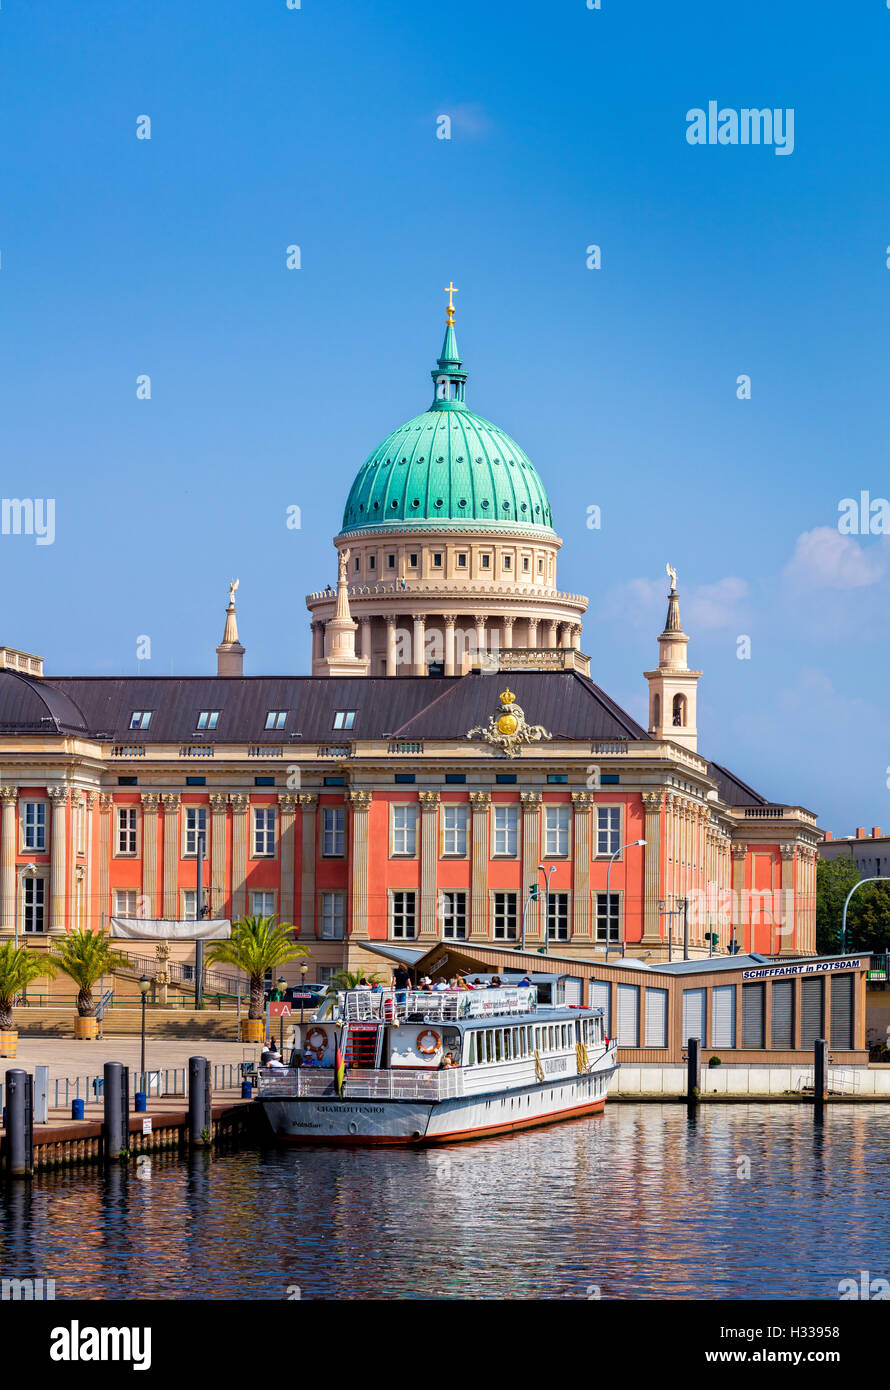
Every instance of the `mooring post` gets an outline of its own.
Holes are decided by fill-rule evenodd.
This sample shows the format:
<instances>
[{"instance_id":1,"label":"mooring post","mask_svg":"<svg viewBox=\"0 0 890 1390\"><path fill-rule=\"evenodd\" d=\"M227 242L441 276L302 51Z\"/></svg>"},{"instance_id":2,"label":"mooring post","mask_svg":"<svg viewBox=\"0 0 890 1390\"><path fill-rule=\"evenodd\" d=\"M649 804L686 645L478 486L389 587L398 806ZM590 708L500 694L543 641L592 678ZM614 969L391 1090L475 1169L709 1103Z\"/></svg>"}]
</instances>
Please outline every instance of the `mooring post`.
<instances>
[{"instance_id":1,"label":"mooring post","mask_svg":"<svg viewBox=\"0 0 890 1390\"><path fill-rule=\"evenodd\" d=\"M10 1176L29 1176L33 1170L33 1107L32 1078L24 1069L7 1069L6 1076L6 1108L7 1168Z\"/></svg>"},{"instance_id":2,"label":"mooring post","mask_svg":"<svg viewBox=\"0 0 890 1390\"><path fill-rule=\"evenodd\" d=\"M814 1045L814 1103L820 1107L824 1104L827 1092L827 1076L828 1044L826 1039L816 1039Z\"/></svg>"},{"instance_id":3,"label":"mooring post","mask_svg":"<svg viewBox=\"0 0 890 1390\"><path fill-rule=\"evenodd\" d=\"M129 1069L118 1062L111 1061L104 1064L103 1072L104 1082L103 1086L104 1118L103 1133L105 1158L109 1161L116 1159L128 1146L129 1120Z\"/></svg>"},{"instance_id":4,"label":"mooring post","mask_svg":"<svg viewBox=\"0 0 890 1390\"><path fill-rule=\"evenodd\" d=\"M189 1061L188 1096L189 1143L194 1147L205 1143L204 1132L209 1136L211 1125L210 1083L210 1071L208 1059L202 1057L191 1057Z\"/></svg>"},{"instance_id":5,"label":"mooring post","mask_svg":"<svg viewBox=\"0 0 890 1390\"><path fill-rule=\"evenodd\" d=\"M700 1042L698 1038L691 1037L687 1041L687 1102L692 1103L698 1101L700 1090Z\"/></svg>"}]
</instances>

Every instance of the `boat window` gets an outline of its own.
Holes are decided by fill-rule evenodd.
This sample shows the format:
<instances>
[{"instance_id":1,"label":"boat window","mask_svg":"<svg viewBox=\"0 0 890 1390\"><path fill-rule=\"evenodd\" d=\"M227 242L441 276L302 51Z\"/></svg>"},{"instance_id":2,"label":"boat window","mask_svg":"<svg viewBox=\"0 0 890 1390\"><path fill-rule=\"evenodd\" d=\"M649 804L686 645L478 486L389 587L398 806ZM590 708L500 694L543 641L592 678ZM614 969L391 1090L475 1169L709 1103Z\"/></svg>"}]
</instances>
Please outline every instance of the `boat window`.
<instances>
[{"instance_id":1,"label":"boat window","mask_svg":"<svg viewBox=\"0 0 890 1390\"><path fill-rule=\"evenodd\" d=\"M524 1025L519 1028L519 1044L520 1056L527 1056L527 1044L526 1029Z\"/></svg>"},{"instance_id":2,"label":"boat window","mask_svg":"<svg viewBox=\"0 0 890 1390\"><path fill-rule=\"evenodd\" d=\"M494 1051L493 1034L492 1030L487 1030L485 1035L486 1043L486 1061L491 1063L494 1059Z\"/></svg>"},{"instance_id":3,"label":"boat window","mask_svg":"<svg viewBox=\"0 0 890 1390\"><path fill-rule=\"evenodd\" d=\"M505 1059L510 1060L513 1055L513 1048L512 1044L513 1038L513 1029L507 1029L504 1034L505 1052Z\"/></svg>"},{"instance_id":4,"label":"boat window","mask_svg":"<svg viewBox=\"0 0 890 1390\"><path fill-rule=\"evenodd\" d=\"M555 1050L554 1027L550 1026L548 1030L549 1037L548 1040L548 1047L550 1051Z\"/></svg>"},{"instance_id":5,"label":"boat window","mask_svg":"<svg viewBox=\"0 0 890 1390\"><path fill-rule=\"evenodd\" d=\"M495 1030L495 1046L496 1050L495 1055L498 1062L502 1061L504 1057L504 1030L500 1029Z\"/></svg>"},{"instance_id":6,"label":"boat window","mask_svg":"<svg viewBox=\"0 0 890 1390\"><path fill-rule=\"evenodd\" d=\"M467 1064L470 1066L475 1064L475 1033L470 1032L468 1041Z\"/></svg>"}]
</instances>

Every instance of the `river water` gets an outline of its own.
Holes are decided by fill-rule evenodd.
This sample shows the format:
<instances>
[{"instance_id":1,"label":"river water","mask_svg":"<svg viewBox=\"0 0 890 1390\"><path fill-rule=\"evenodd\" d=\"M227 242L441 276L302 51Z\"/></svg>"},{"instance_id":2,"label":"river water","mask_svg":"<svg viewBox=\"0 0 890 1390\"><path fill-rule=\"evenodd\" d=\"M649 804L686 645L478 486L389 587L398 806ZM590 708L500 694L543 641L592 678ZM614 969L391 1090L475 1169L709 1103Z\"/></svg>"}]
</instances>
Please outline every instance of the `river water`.
<instances>
[{"instance_id":1,"label":"river water","mask_svg":"<svg viewBox=\"0 0 890 1390\"><path fill-rule=\"evenodd\" d=\"M890 1251L884 1216L890 1196L890 1108L864 1105L829 1107L820 1126L807 1105L706 1105L691 1113L682 1105L612 1103L605 1114L511 1137L426 1150L270 1149L178 1158L158 1155L138 1168L57 1172L10 1186L0 1210L1 1275L55 1280L55 1298L207 1299L484 1298L532 1299L837 1298L841 1278L890 1277Z\"/></svg>"}]
</instances>

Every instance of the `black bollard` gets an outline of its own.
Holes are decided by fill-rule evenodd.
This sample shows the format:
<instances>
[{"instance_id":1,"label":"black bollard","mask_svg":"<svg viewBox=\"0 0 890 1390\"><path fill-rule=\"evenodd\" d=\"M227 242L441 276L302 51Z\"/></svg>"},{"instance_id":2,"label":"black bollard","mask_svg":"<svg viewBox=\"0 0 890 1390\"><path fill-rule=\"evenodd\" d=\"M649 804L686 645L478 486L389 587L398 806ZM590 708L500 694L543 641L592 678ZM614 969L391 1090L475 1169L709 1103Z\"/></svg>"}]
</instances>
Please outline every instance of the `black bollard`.
<instances>
[{"instance_id":1,"label":"black bollard","mask_svg":"<svg viewBox=\"0 0 890 1390\"><path fill-rule=\"evenodd\" d=\"M700 1039L690 1037L687 1041L687 1103L694 1103L698 1101L700 1089Z\"/></svg>"},{"instance_id":2,"label":"black bollard","mask_svg":"<svg viewBox=\"0 0 890 1390\"><path fill-rule=\"evenodd\" d=\"M195 1147L205 1143L204 1132L209 1137L211 1126L210 1076L210 1066L208 1060L202 1057L191 1057L189 1061L189 1093L188 1116L190 1144Z\"/></svg>"},{"instance_id":3,"label":"black bollard","mask_svg":"<svg viewBox=\"0 0 890 1390\"><path fill-rule=\"evenodd\" d=\"M821 1108L824 1103L827 1092L827 1064L828 1058L827 1054L828 1044L826 1039L816 1039L814 1045L814 1103Z\"/></svg>"},{"instance_id":4,"label":"black bollard","mask_svg":"<svg viewBox=\"0 0 890 1390\"><path fill-rule=\"evenodd\" d=\"M129 1138L129 1069L117 1061L104 1063L104 1083L103 1087L104 1115L103 1137L104 1141L104 1157L109 1161L117 1159L122 1152L128 1148Z\"/></svg>"},{"instance_id":5,"label":"black bollard","mask_svg":"<svg viewBox=\"0 0 890 1390\"><path fill-rule=\"evenodd\" d=\"M10 1176L29 1176L33 1170L33 1099L32 1078L25 1070L16 1068L6 1071L6 1120L7 1142L7 1170Z\"/></svg>"}]
</instances>

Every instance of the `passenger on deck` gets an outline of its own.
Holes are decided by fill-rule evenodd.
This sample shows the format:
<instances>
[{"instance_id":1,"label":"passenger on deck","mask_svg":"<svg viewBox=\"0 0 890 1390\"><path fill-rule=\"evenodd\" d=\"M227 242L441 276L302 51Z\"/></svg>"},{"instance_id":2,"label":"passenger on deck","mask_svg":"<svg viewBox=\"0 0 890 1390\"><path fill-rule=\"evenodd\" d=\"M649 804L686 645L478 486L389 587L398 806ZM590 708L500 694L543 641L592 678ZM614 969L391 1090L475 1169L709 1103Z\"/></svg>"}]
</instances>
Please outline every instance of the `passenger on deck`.
<instances>
[{"instance_id":1,"label":"passenger on deck","mask_svg":"<svg viewBox=\"0 0 890 1390\"><path fill-rule=\"evenodd\" d=\"M433 991L446 991L449 987L448 983L443 979L438 982L432 986Z\"/></svg>"},{"instance_id":2,"label":"passenger on deck","mask_svg":"<svg viewBox=\"0 0 890 1390\"><path fill-rule=\"evenodd\" d=\"M430 977L422 977L419 984L419 988L420 992L432 992L432 986Z\"/></svg>"},{"instance_id":3,"label":"passenger on deck","mask_svg":"<svg viewBox=\"0 0 890 1390\"><path fill-rule=\"evenodd\" d=\"M489 988L498 988L503 987L500 977L496 974L489 983Z\"/></svg>"},{"instance_id":4,"label":"passenger on deck","mask_svg":"<svg viewBox=\"0 0 890 1390\"><path fill-rule=\"evenodd\" d=\"M532 982L531 982L530 978L526 975L518 981L518 987L530 987Z\"/></svg>"},{"instance_id":5,"label":"passenger on deck","mask_svg":"<svg viewBox=\"0 0 890 1390\"><path fill-rule=\"evenodd\" d=\"M467 990L469 987L462 975L458 975L455 980L454 988L461 990Z\"/></svg>"},{"instance_id":6,"label":"passenger on deck","mask_svg":"<svg viewBox=\"0 0 890 1390\"><path fill-rule=\"evenodd\" d=\"M411 977L409 972L404 965L399 965L394 968L392 978L394 988L398 991L405 991L411 986Z\"/></svg>"},{"instance_id":7,"label":"passenger on deck","mask_svg":"<svg viewBox=\"0 0 890 1390\"><path fill-rule=\"evenodd\" d=\"M446 1052L444 1055L439 1069L450 1069L455 1067L456 1065L452 1052Z\"/></svg>"}]
</instances>

